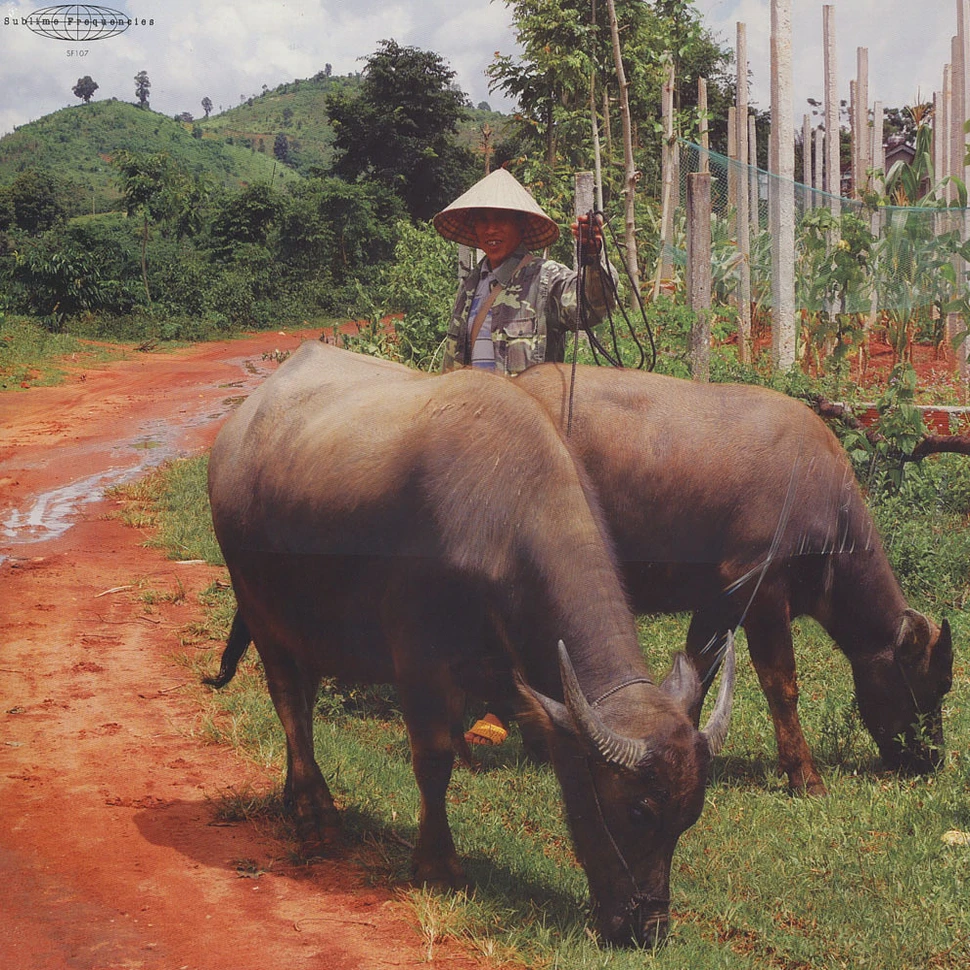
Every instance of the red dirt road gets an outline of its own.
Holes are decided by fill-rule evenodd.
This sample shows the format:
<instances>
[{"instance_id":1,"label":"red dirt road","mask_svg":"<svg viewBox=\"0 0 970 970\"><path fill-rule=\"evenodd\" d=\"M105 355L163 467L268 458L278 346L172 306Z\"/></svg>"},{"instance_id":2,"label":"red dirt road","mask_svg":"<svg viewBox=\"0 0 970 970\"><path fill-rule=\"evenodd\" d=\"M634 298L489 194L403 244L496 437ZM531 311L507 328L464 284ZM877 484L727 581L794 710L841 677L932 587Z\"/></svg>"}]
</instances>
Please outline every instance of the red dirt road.
<instances>
[{"instance_id":1,"label":"red dirt road","mask_svg":"<svg viewBox=\"0 0 970 970\"><path fill-rule=\"evenodd\" d=\"M199 613L195 595L220 572L208 566L172 562L141 546L142 534L104 516L112 509L100 490L166 457L205 449L233 404L276 366L261 355L296 348L301 337L263 334L239 341L206 345L172 353L133 354L128 360L73 373L65 385L0 395L0 966L7 970L303 970L369 970L413 966L467 970L484 965L452 943L435 945L432 957L406 906L386 890L367 887L362 870L341 858L302 867L289 862L290 847L253 824L215 825L211 797L231 788L264 790L279 782L226 748L206 745L194 732L198 713L190 699L187 672L177 664L178 630ZM146 606L138 589L172 592L181 585L186 597Z\"/></svg>"}]
</instances>

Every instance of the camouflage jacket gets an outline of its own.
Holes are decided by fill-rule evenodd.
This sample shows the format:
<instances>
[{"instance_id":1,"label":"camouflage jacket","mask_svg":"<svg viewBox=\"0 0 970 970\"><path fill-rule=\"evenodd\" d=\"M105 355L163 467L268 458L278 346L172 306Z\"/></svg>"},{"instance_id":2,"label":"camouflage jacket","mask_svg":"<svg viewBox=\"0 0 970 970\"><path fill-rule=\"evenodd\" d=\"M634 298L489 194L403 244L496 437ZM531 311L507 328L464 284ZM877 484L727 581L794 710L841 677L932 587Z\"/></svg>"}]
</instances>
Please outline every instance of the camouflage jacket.
<instances>
[{"instance_id":1,"label":"camouflage jacket","mask_svg":"<svg viewBox=\"0 0 970 970\"><path fill-rule=\"evenodd\" d=\"M513 274L526 252L522 248L508 257L494 272L503 288L492 304L490 324L498 375L514 376L534 365L547 361L563 361L565 352L566 332L577 329L577 272L555 261L536 258ZM470 364L468 313L478 284L483 262L469 273L460 287L444 345L442 372ZM603 295L598 269L587 269L586 290L592 313L591 323L598 323L606 313L607 299L612 305L612 298ZM608 270L615 281L615 271Z\"/></svg>"}]
</instances>

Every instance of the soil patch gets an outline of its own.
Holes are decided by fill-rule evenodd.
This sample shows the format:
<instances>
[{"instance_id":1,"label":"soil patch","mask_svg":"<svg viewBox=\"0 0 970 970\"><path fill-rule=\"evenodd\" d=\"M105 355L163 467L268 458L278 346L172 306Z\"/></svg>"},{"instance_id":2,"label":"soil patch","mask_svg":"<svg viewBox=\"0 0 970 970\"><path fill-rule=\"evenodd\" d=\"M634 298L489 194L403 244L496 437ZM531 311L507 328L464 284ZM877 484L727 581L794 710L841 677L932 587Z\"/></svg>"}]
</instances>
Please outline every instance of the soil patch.
<instances>
[{"instance_id":1,"label":"soil patch","mask_svg":"<svg viewBox=\"0 0 970 970\"><path fill-rule=\"evenodd\" d=\"M229 410L277 366L267 355L293 350L316 333L266 334L166 353L134 353L125 360L72 373L66 385L0 394L0 867L5 875L0 923L4 970L113 970L122 968L206 970L352 970L415 966L468 970L485 965L454 943L436 944L431 955L407 906L387 888L370 886L360 865L341 857L307 866L292 861L292 847L256 823L216 824L213 800L225 790L269 789L280 780L224 747L208 745L199 734L190 676L178 662L179 630L201 613L196 594L222 572L198 563L175 563L142 546L143 535L111 518L104 487L139 475L153 463L206 449ZM147 605L141 591L178 594Z\"/></svg>"}]
</instances>

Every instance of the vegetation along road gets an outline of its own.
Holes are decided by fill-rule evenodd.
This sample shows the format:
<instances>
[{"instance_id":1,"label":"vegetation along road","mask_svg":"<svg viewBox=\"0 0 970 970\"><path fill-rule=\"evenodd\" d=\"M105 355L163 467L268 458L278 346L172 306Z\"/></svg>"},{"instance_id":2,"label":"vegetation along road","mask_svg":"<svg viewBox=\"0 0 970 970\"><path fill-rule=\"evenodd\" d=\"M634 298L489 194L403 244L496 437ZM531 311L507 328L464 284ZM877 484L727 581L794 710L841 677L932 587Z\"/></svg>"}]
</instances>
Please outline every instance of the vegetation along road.
<instances>
[{"instance_id":1,"label":"vegetation along road","mask_svg":"<svg viewBox=\"0 0 970 970\"><path fill-rule=\"evenodd\" d=\"M414 926L409 908L385 888L371 886L350 859L306 864L290 856L290 843L259 823L234 822L216 811L235 793L271 788L278 780L226 748L207 745L199 727L196 676L179 663L180 631L201 613L196 594L223 571L197 562L174 562L143 545L145 535L110 515L116 503L102 491L162 458L205 449L231 406L275 366L269 354L296 348L301 335L267 334L165 353L138 353L95 369L75 369L64 385L0 394L0 863L5 883L0 918L4 970L107 970L113 968L236 970L379 968L416 965L465 970L482 965L449 943L431 945Z\"/></svg>"}]
</instances>

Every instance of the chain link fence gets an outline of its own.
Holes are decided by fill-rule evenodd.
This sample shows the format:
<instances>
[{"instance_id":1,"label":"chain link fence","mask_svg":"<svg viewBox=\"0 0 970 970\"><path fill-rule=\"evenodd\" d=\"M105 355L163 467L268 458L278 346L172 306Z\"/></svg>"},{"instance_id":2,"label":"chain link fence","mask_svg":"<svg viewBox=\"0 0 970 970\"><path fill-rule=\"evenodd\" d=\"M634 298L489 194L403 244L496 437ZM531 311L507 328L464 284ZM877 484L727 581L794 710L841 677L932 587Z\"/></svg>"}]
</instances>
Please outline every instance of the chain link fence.
<instances>
[{"instance_id":1,"label":"chain link fence","mask_svg":"<svg viewBox=\"0 0 970 970\"><path fill-rule=\"evenodd\" d=\"M863 201L835 196L795 182L795 297L803 341L840 339L849 331L883 327L888 341L902 358L911 342L961 343L970 317L966 263L970 254L970 209L941 204L903 207L888 205L873 192ZM677 179L680 201L673 220L673 237L665 241L663 254L678 284L682 282L686 259L686 177L706 165L712 176L712 300L715 306L728 307L749 299L755 321L765 318L771 308L772 239L769 227L769 200L778 183L777 177L691 143L680 142ZM749 252L739 248L738 197L743 185L749 190ZM750 294L741 294L743 262L750 267Z\"/></svg>"}]
</instances>

